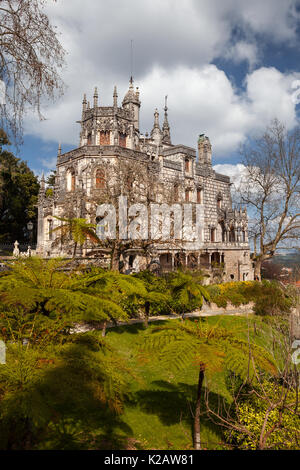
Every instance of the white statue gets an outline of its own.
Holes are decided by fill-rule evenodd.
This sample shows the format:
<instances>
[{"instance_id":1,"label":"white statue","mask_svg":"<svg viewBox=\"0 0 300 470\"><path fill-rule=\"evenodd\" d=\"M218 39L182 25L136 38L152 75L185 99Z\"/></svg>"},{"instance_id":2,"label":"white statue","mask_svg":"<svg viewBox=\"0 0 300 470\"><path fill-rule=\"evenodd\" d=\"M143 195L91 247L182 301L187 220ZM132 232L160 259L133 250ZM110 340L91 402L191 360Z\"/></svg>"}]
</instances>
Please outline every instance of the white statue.
<instances>
[{"instance_id":1,"label":"white statue","mask_svg":"<svg viewBox=\"0 0 300 470\"><path fill-rule=\"evenodd\" d=\"M20 253L19 246L18 248L19 244L18 241L15 241L14 245L13 256L15 257L19 257Z\"/></svg>"}]
</instances>

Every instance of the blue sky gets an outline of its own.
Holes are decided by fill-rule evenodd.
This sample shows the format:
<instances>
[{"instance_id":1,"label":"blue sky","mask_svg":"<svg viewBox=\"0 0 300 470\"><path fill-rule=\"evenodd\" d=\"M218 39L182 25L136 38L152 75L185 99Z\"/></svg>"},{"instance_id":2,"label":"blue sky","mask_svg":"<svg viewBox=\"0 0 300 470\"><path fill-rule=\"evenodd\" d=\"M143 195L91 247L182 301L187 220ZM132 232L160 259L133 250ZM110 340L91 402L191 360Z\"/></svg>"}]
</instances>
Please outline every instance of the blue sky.
<instances>
[{"instance_id":1,"label":"blue sky","mask_svg":"<svg viewBox=\"0 0 300 470\"><path fill-rule=\"evenodd\" d=\"M51 21L60 30L60 40L67 52L65 69L62 74L66 87L65 94L54 103L44 103L43 113L47 119L43 122L29 112L25 121L24 145L20 148L18 156L27 161L37 174L54 169L58 143L62 143L63 152L77 147L79 138L79 126L75 121L80 119L82 96L85 91L92 102L93 88L98 85L100 102L105 106L111 105L113 88L117 84L120 104L127 89L130 75L130 40L134 41L134 59L133 70L135 85L139 86L141 101L141 132L151 131L154 109L163 110L164 96L168 95L169 113L172 141L196 147L198 134L205 133L210 137L213 148L213 162L219 172L235 175L239 172L239 145L252 136L258 134L277 116L289 129L298 123L299 107L292 98L295 93L293 86L300 79L299 58L299 2L292 0L251 0L208 0L119 0L103 1L85 0L83 9L82 0L59 0L55 3L49 2L47 8Z\"/></svg>"}]
</instances>

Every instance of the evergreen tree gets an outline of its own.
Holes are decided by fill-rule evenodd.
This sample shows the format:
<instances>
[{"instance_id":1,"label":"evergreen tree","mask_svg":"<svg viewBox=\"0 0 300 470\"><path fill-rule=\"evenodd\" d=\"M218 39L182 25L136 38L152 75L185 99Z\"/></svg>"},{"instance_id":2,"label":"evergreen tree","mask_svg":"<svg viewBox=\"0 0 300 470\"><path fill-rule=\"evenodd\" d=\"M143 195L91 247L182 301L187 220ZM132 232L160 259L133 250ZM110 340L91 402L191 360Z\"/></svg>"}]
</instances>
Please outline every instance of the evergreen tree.
<instances>
[{"instance_id":1,"label":"evergreen tree","mask_svg":"<svg viewBox=\"0 0 300 470\"><path fill-rule=\"evenodd\" d=\"M0 128L0 241L7 242L13 242L16 240L22 241L28 237L27 228L27 223L31 220L36 228L37 220L37 202L39 187L38 179L28 167L26 162L22 161L6 150L3 147L10 144L4 131Z\"/></svg>"}]
</instances>

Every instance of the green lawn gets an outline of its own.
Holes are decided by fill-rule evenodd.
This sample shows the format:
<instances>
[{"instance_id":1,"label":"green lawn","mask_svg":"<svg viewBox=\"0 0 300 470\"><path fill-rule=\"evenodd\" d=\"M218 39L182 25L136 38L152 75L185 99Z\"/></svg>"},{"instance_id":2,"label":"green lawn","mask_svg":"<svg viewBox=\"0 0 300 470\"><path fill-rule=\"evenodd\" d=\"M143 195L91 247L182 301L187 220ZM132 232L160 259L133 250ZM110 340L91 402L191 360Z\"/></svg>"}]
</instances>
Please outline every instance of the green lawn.
<instances>
[{"instance_id":1,"label":"green lawn","mask_svg":"<svg viewBox=\"0 0 300 470\"><path fill-rule=\"evenodd\" d=\"M118 350L128 361L128 365L135 370L140 380L133 380L130 385L128 402L126 404L121 420L126 424L125 431L120 434L133 439L134 447L150 449L192 449L192 415L196 393L196 387L198 376L198 365L192 365L183 372L175 374L163 368L158 361L143 357L139 357L138 352L139 346L143 341L145 330L142 324L129 325L108 330L106 341ZM208 318L209 323L216 324L228 328L239 328L241 337L247 337L249 325L249 332L251 339L261 345L269 344L268 329L258 317L247 318L236 316L215 316ZM219 429L211 422L202 418L202 446L209 449L216 449L225 448L222 442L222 435ZM223 373L218 373L209 384L212 400L216 400L218 395L230 400L230 395L226 387ZM166 324L167 322L149 323L149 330L158 324ZM253 326L254 320L256 324L256 335Z\"/></svg>"}]
</instances>

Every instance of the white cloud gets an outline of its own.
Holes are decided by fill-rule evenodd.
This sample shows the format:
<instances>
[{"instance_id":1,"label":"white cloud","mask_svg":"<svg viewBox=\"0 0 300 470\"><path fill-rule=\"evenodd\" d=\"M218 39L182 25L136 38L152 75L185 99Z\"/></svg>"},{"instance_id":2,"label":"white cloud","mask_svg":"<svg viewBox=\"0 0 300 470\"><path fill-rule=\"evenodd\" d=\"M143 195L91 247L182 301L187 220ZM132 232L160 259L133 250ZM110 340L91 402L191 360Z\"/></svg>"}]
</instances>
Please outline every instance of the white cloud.
<instances>
[{"instance_id":1,"label":"white cloud","mask_svg":"<svg viewBox=\"0 0 300 470\"><path fill-rule=\"evenodd\" d=\"M237 149L238 145L250 134L261 130L275 117L283 121L290 127L296 122L295 105L291 98L291 82L298 78L297 74L284 74L274 68L261 67L253 70L261 52L255 34L268 36L270 41L293 41L295 37L297 14L294 0L269 0L259 1L229 0L225 2L197 0L151 0L103 1L85 0L84 7L81 0L61 0L56 3L50 2L47 8L52 19L62 34L61 39L68 53L64 79L68 87L64 96L55 105L48 105L44 112L48 120L40 122L32 116L27 119L25 132L45 139L77 146L79 139L79 125L75 121L80 119L82 95L86 91L92 101L93 87L98 85L101 104L108 106L112 103L113 85L118 85L119 103L127 90L130 73L130 40L134 38L134 67L135 83L140 87L142 104L141 113L141 131L151 130L154 107L162 109L164 96L169 95L169 116L173 142L195 146L198 134L204 132L211 137L215 158L224 156ZM209 63L216 57L227 57L236 62L247 60L251 68L245 80L245 92L239 92L223 71ZM244 39L235 39L233 33L236 28L243 32Z\"/></svg>"},{"instance_id":2,"label":"white cloud","mask_svg":"<svg viewBox=\"0 0 300 470\"><path fill-rule=\"evenodd\" d=\"M235 63L244 62L242 61L247 61L251 70L258 63L259 57L259 53L257 44L253 42L239 41L228 49L225 53L224 57L231 60Z\"/></svg>"},{"instance_id":3,"label":"white cloud","mask_svg":"<svg viewBox=\"0 0 300 470\"><path fill-rule=\"evenodd\" d=\"M296 123L295 105L291 97L293 90L291 84L295 78L295 74L284 74L273 68L260 68L246 76L246 92L240 95L235 89L225 73L214 65L208 65L200 68L188 68L181 66L168 70L157 66L139 83L142 103L141 112L141 130L150 132L152 127L154 107L158 107L162 111L164 96L168 93L169 117L173 142L195 146L199 133L206 133L211 139L215 157L221 157L235 151L249 134L263 130L275 116L290 127ZM35 118L27 121L27 132L37 135L46 140L54 140L77 146L79 137L79 125L74 122L80 118L82 97L77 82L68 91L64 99L47 110L48 120L40 122ZM99 88L99 99L106 107L112 103L112 86L105 77ZM128 86L125 82L119 92L120 103ZM88 98L92 100L93 88L90 87Z\"/></svg>"},{"instance_id":4,"label":"white cloud","mask_svg":"<svg viewBox=\"0 0 300 470\"><path fill-rule=\"evenodd\" d=\"M242 180L243 176L247 175L246 174L246 168L243 164L239 163L237 164L218 164L213 166L213 169L218 173L220 173L226 175L230 177L232 183L237 187L239 186Z\"/></svg>"}]
</instances>

